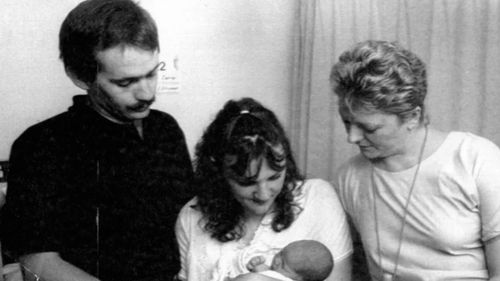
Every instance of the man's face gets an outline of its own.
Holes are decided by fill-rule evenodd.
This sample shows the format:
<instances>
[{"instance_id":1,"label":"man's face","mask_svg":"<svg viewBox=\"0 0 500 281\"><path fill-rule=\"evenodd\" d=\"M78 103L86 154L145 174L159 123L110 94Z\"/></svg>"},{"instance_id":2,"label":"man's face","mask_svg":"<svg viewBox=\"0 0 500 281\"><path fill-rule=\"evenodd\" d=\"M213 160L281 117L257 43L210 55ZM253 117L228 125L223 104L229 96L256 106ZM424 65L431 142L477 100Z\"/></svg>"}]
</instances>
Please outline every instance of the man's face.
<instances>
[{"instance_id":1,"label":"man's face","mask_svg":"<svg viewBox=\"0 0 500 281\"><path fill-rule=\"evenodd\" d=\"M114 121L123 122L127 122L141 119L147 117L150 111L150 105L154 102L155 98L157 79L157 74L159 63L159 56L158 51L150 51L131 46L125 46L119 45L97 53L96 57L100 67L96 76L95 82L90 85L89 93L91 101L97 110L106 117Z\"/></svg>"}]
</instances>

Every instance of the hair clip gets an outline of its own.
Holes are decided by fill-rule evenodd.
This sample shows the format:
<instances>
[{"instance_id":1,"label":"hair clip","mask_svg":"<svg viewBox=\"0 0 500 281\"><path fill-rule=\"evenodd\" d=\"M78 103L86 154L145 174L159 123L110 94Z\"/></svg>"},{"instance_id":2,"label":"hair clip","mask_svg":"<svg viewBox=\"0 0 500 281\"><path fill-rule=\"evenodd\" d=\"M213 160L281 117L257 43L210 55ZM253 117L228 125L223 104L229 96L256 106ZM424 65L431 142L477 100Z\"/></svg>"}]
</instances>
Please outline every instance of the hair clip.
<instances>
[{"instance_id":1,"label":"hair clip","mask_svg":"<svg viewBox=\"0 0 500 281\"><path fill-rule=\"evenodd\" d=\"M250 111L246 109L242 110L241 109L240 114L250 114Z\"/></svg>"},{"instance_id":2,"label":"hair clip","mask_svg":"<svg viewBox=\"0 0 500 281\"><path fill-rule=\"evenodd\" d=\"M245 136L241 139L248 140L254 144L256 143L258 138L259 138L259 135L255 134L257 135L249 136Z\"/></svg>"}]
</instances>

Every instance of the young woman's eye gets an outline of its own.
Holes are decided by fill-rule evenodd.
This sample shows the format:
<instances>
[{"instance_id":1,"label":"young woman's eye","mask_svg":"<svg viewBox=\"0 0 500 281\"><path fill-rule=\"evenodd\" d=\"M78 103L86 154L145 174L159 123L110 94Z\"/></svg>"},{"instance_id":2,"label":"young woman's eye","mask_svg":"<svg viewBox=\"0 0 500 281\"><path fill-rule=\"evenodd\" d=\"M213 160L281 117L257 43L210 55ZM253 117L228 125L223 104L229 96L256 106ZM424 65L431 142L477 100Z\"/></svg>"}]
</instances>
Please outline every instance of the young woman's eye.
<instances>
[{"instance_id":1,"label":"young woman's eye","mask_svg":"<svg viewBox=\"0 0 500 281\"><path fill-rule=\"evenodd\" d=\"M246 187L254 185L256 183L253 181L238 181L238 183L237 181L238 185L243 186L241 187Z\"/></svg>"},{"instance_id":2,"label":"young woman's eye","mask_svg":"<svg viewBox=\"0 0 500 281\"><path fill-rule=\"evenodd\" d=\"M281 176L281 173L277 173L279 174L276 174L270 177L269 180L274 181L274 180L278 180Z\"/></svg>"}]
</instances>

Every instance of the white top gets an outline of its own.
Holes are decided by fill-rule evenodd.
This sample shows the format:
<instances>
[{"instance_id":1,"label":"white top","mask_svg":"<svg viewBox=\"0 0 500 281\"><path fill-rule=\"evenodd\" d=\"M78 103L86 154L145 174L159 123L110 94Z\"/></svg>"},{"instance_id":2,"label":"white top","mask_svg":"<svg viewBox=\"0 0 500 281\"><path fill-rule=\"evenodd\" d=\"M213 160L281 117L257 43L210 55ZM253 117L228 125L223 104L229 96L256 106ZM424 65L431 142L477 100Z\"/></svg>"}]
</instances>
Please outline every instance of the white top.
<instances>
[{"instance_id":1,"label":"white top","mask_svg":"<svg viewBox=\"0 0 500 281\"><path fill-rule=\"evenodd\" d=\"M294 281L293 279L289 278L278 272L271 270L268 270L259 272L257 273L260 274L279 280L284 281Z\"/></svg>"},{"instance_id":2,"label":"white top","mask_svg":"<svg viewBox=\"0 0 500 281\"><path fill-rule=\"evenodd\" d=\"M483 247L483 243L500 235L500 150L492 142L469 133L451 132L440 147L430 156L422 161L409 207L402 243L397 276L403 276L402 280L486 280L488 275ZM376 280L382 280L378 251L373 199L376 198L376 204L381 252L382 265L386 279L393 273L404 208L416 167L398 172L390 172L376 168L360 154L341 167L337 184L339 192L339 197L361 235L367 256L372 277Z\"/></svg>"},{"instance_id":3,"label":"white top","mask_svg":"<svg viewBox=\"0 0 500 281\"><path fill-rule=\"evenodd\" d=\"M197 281L205 281L209 280L220 281L227 277L234 277L240 274L248 272L246 265L253 256L263 255L266 259L266 264L270 265L274 255L289 243L297 240L308 239L320 241L328 247L337 262L349 256L352 252L352 245L345 214L339 201L336 192L330 184L323 180L315 179L306 181L295 195L296 201L303 210L290 227L280 232L274 232L271 227L272 213L264 217L253 238L248 244L238 241L232 241L223 243L211 238L209 233L205 232L199 222L201 218L201 213L190 206L196 205L196 198L194 198L184 206L179 215L176 226L176 234L179 245L181 260L181 270L178 275L182 280Z\"/></svg>"}]
</instances>

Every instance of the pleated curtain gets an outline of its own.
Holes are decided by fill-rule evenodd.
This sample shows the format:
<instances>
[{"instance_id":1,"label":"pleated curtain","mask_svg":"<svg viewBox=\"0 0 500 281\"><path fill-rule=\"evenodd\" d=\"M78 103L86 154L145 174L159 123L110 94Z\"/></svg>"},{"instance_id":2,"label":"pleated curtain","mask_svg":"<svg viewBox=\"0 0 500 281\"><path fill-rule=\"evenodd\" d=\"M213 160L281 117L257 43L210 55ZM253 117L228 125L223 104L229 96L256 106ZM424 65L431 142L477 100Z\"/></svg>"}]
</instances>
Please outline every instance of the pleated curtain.
<instances>
[{"instance_id":1,"label":"pleated curtain","mask_svg":"<svg viewBox=\"0 0 500 281\"><path fill-rule=\"evenodd\" d=\"M297 161L308 177L318 177L333 181L339 165L358 152L357 148L347 143L345 130L337 112L336 99L331 90L328 79L331 66L337 61L340 54L357 42L369 39L397 41L417 54L427 64L428 82L426 105L431 125L446 131L454 130L467 131L487 137L500 146L500 0L301 0L296 17L295 57L292 84L290 137Z\"/></svg>"}]
</instances>

